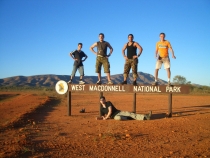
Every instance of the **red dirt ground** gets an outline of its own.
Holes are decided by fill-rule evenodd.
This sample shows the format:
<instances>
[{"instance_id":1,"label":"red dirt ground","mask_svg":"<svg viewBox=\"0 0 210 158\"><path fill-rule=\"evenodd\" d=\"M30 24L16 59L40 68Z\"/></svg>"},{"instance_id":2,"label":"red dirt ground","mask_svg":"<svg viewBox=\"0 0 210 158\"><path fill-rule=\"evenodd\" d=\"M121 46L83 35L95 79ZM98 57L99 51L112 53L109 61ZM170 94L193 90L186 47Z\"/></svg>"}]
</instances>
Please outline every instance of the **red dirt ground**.
<instances>
[{"instance_id":1,"label":"red dirt ground","mask_svg":"<svg viewBox=\"0 0 210 158\"><path fill-rule=\"evenodd\" d=\"M168 108L168 95L144 94L137 94L137 113L146 113L151 109L153 112L152 120L143 121L129 120L128 121L102 120L98 121L94 119L99 113L99 93L72 93L72 116L67 116L67 100L66 96L53 95L49 96L43 94L41 95L34 92L0 92L0 157L29 157L33 158L50 157L60 157L64 158L79 157L85 158L86 157L118 158L159 157L210 157L210 95L173 95L173 118L165 118ZM133 94L112 93L114 94L106 93L106 99L111 101L118 109L132 111L133 98ZM86 109L86 113L78 113L83 107Z\"/></svg>"}]
</instances>

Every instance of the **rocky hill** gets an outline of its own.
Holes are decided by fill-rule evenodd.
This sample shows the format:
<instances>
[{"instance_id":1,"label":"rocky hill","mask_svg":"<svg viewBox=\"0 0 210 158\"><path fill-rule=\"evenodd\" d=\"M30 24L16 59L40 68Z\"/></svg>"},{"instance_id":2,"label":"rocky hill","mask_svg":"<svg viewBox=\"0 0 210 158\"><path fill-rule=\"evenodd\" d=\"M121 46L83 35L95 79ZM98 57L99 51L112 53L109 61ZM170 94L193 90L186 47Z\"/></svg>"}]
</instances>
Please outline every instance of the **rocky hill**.
<instances>
[{"instance_id":1,"label":"rocky hill","mask_svg":"<svg viewBox=\"0 0 210 158\"><path fill-rule=\"evenodd\" d=\"M54 87L58 80L63 80L67 82L69 81L70 77L69 75L54 75L48 74L50 75L45 75L25 76L17 76L6 78L0 79L0 86L34 86L41 87L39 86ZM141 72L138 72L139 78L137 79L137 83L140 84L152 84L153 81L154 83L154 77L153 75ZM115 75L111 75L111 78L115 85L116 84L120 84L123 80L123 74L119 74ZM98 81L97 76L84 76L84 81L88 84L94 84ZM128 79L128 84L132 84L133 78L131 73L130 72ZM105 75L103 78L102 76L102 82L103 84L107 83L107 79ZM73 80L73 84L74 82L75 84L79 82L79 77L75 77ZM166 84L167 82L163 80L159 79L159 84Z\"/></svg>"}]
</instances>

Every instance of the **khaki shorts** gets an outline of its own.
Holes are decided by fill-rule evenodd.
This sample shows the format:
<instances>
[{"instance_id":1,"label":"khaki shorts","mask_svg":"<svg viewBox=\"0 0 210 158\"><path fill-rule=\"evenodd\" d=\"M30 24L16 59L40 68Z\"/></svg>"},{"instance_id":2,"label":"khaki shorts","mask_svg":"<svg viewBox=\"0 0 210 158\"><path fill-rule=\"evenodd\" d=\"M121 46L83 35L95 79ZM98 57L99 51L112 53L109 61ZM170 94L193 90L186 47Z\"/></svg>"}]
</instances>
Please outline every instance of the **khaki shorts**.
<instances>
[{"instance_id":1,"label":"khaki shorts","mask_svg":"<svg viewBox=\"0 0 210 158\"><path fill-rule=\"evenodd\" d=\"M156 69L160 69L163 63L164 65L164 69L166 69L170 68L170 61L169 57L165 57L167 58L158 58L157 62L156 63Z\"/></svg>"},{"instance_id":2,"label":"khaki shorts","mask_svg":"<svg viewBox=\"0 0 210 158\"><path fill-rule=\"evenodd\" d=\"M96 73L101 73L101 67L103 64L104 72L105 73L110 73L110 64L107 57L103 57L97 56L96 61Z\"/></svg>"}]
</instances>

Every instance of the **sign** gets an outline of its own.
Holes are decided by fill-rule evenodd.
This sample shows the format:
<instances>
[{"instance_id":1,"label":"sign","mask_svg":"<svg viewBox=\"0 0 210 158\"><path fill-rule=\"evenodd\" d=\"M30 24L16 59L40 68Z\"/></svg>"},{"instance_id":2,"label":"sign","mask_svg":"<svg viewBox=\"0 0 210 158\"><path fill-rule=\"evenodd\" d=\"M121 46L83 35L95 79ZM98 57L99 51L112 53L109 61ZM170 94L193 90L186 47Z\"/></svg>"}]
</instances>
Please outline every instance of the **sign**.
<instances>
[{"instance_id":1,"label":"sign","mask_svg":"<svg viewBox=\"0 0 210 158\"><path fill-rule=\"evenodd\" d=\"M139 93L178 93L182 94L185 93L189 93L189 86L183 85L166 86L166 85L155 86L149 85L140 85L136 86L130 85L97 85L85 84L81 85L75 84L69 84L69 91L84 92L122 92L126 93L130 92Z\"/></svg>"},{"instance_id":2,"label":"sign","mask_svg":"<svg viewBox=\"0 0 210 158\"><path fill-rule=\"evenodd\" d=\"M59 94L65 94L68 90L68 85L65 81L61 80L57 82L55 86L56 92Z\"/></svg>"}]
</instances>

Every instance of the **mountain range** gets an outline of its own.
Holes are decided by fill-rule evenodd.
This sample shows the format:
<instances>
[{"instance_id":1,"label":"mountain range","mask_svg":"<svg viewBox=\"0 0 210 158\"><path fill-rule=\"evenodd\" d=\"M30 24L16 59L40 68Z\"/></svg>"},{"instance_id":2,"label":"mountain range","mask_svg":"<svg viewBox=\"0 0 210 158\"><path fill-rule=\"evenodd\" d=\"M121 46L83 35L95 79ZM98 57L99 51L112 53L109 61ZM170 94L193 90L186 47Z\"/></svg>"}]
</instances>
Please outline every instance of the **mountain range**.
<instances>
[{"instance_id":1,"label":"mountain range","mask_svg":"<svg viewBox=\"0 0 210 158\"><path fill-rule=\"evenodd\" d=\"M17 76L0 79L0 86L34 86L38 87L42 86L49 87L54 87L56 83L60 80L63 80L67 82L69 81L70 77L69 75L56 75L50 74L49 75L45 75L25 76ZM139 76L137 80L137 84L143 84L147 85L152 84L153 81L154 83L154 76L150 74L142 72L138 72L138 76ZM84 76L83 81L87 83L85 84L94 84L96 83L98 79L97 76ZM120 84L123 80L123 74L117 74L115 75L111 75L111 79L114 84ZM133 77L131 72L127 80L128 84L132 84L133 80ZM79 82L79 77L77 76L76 75L73 79L73 83L76 84ZM107 83L107 77L105 76L103 76L101 80L103 85ZM163 80L159 79L158 81L160 85L166 84L167 82Z\"/></svg>"}]
</instances>

